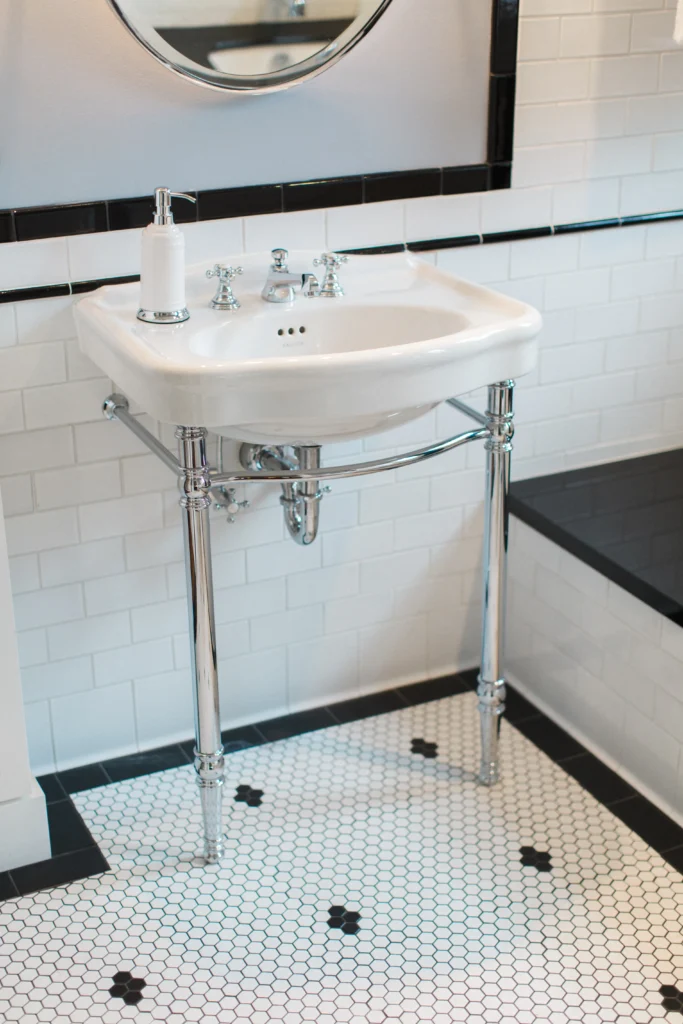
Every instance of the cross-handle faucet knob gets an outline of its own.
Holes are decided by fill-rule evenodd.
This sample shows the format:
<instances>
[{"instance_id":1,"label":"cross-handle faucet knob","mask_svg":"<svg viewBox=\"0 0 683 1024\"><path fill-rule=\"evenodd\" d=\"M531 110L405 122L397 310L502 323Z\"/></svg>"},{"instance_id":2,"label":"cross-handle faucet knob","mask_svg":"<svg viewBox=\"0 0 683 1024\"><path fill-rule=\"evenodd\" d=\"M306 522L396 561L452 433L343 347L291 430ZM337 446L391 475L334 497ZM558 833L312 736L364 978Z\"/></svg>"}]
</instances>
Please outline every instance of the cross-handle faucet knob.
<instances>
[{"instance_id":1,"label":"cross-handle faucet knob","mask_svg":"<svg viewBox=\"0 0 683 1024\"><path fill-rule=\"evenodd\" d=\"M349 257L345 255L332 252L327 252L322 254L320 258L313 261L315 266L321 266L337 268L343 264L348 262Z\"/></svg>"},{"instance_id":2,"label":"cross-handle faucet knob","mask_svg":"<svg viewBox=\"0 0 683 1024\"><path fill-rule=\"evenodd\" d=\"M332 252L327 252L322 254L320 258L313 261L315 266L324 266L325 270L324 278L321 284L318 294L322 297L338 298L344 296L344 291L338 279L337 270L344 264L348 262L348 256L339 254Z\"/></svg>"},{"instance_id":3,"label":"cross-handle faucet knob","mask_svg":"<svg viewBox=\"0 0 683 1024\"><path fill-rule=\"evenodd\" d=\"M230 310L236 310L240 308L240 304L232 290L231 283L234 277L243 273L243 267L235 267L216 263L212 270L206 270L206 278L218 278L218 285L216 293L211 302L211 307L215 309Z\"/></svg>"}]
</instances>

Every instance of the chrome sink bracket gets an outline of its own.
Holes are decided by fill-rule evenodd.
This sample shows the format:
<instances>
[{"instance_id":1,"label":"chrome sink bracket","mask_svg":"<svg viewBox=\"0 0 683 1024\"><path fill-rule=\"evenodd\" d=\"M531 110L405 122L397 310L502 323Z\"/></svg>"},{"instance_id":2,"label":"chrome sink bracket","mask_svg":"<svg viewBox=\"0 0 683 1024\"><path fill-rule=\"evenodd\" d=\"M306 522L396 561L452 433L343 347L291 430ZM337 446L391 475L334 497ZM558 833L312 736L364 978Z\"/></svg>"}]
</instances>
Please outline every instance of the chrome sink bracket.
<instances>
[{"instance_id":1,"label":"chrome sink bracket","mask_svg":"<svg viewBox=\"0 0 683 1024\"><path fill-rule=\"evenodd\" d=\"M499 741L501 718L505 708L505 684L503 668L509 509L510 465L514 430L513 419L513 381L509 380L489 386L485 417L489 433L484 444L486 456L485 515L483 557L483 608L481 664L477 690L481 732L481 761L478 779L482 785L493 786L499 779ZM461 411L471 412L465 407Z\"/></svg>"},{"instance_id":2,"label":"chrome sink bracket","mask_svg":"<svg viewBox=\"0 0 683 1024\"><path fill-rule=\"evenodd\" d=\"M223 856L222 804L224 776L224 754L221 737L210 541L209 510L211 506L210 487L210 472L206 455L206 431L203 427L179 426L176 431L179 447L179 463L182 470L180 504L183 522L191 655L191 669L194 695L195 735L194 763L200 793L204 827L204 854L207 864L216 864Z\"/></svg>"}]
</instances>

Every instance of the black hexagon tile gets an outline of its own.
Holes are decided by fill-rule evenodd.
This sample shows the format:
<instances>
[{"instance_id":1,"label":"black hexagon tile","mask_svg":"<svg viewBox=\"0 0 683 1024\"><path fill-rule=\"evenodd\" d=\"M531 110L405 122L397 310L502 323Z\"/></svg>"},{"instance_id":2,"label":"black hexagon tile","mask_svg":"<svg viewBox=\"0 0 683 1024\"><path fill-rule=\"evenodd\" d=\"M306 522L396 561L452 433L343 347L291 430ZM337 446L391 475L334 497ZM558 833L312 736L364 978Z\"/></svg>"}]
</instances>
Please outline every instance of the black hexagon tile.
<instances>
[{"instance_id":1,"label":"black hexagon tile","mask_svg":"<svg viewBox=\"0 0 683 1024\"><path fill-rule=\"evenodd\" d=\"M662 997L662 1005L669 1013L677 1013L683 1015L683 992L676 985L666 984L660 986L659 991Z\"/></svg>"},{"instance_id":2,"label":"black hexagon tile","mask_svg":"<svg viewBox=\"0 0 683 1024\"><path fill-rule=\"evenodd\" d=\"M522 846L519 851L521 855L520 862L523 866L533 867L540 872L550 872L552 869L552 857L550 853L546 851L540 851L530 846Z\"/></svg>"},{"instance_id":3,"label":"black hexagon tile","mask_svg":"<svg viewBox=\"0 0 683 1024\"><path fill-rule=\"evenodd\" d=\"M192 765L75 793L74 801L112 868L109 873L0 903L0 1022L11 1024L317 1024L640 1024L681 1019L683 880L675 869L517 730L502 721L502 781L492 789L478 786L479 728L475 694L467 693L232 753L228 761L225 807L225 857L219 866L204 867L199 804Z\"/></svg>"},{"instance_id":4,"label":"black hexagon tile","mask_svg":"<svg viewBox=\"0 0 683 1024\"><path fill-rule=\"evenodd\" d=\"M434 742L428 742L421 738L414 738L411 742L411 752L421 755L428 759L433 759L437 757L438 748L438 744Z\"/></svg>"},{"instance_id":5,"label":"black hexagon tile","mask_svg":"<svg viewBox=\"0 0 683 1024\"><path fill-rule=\"evenodd\" d=\"M329 907L329 915L327 923L331 929L339 929L346 934L357 934L360 929L359 921L362 915L359 912L347 910L343 905L334 905Z\"/></svg>"},{"instance_id":6,"label":"black hexagon tile","mask_svg":"<svg viewBox=\"0 0 683 1024\"><path fill-rule=\"evenodd\" d=\"M109 989L109 994L114 998L121 998L125 1004L133 1006L139 1004L143 997L141 992L146 986L146 981L140 978L134 977L131 972L125 971L119 971L112 978L113 983Z\"/></svg>"},{"instance_id":7,"label":"black hexagon tile","mask_svg":"<svg viewBox=\"0 0 683 1024\"><path fill-rule=\"evenodd\" d=\"M237 802L242 802L251 807L261 806L264 791L259 789L254 789L248 785L242 784L237 787L234 799Z\"/></svg>"}]
</instances>

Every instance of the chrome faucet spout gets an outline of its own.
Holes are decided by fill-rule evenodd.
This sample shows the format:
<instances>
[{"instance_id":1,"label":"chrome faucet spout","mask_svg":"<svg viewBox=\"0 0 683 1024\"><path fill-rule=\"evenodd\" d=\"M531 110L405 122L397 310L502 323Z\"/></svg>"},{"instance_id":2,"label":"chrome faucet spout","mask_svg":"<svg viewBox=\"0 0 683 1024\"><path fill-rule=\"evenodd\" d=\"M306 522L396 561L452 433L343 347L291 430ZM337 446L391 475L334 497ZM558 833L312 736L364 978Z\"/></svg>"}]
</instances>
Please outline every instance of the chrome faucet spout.
<instances>
[{"instance_id":1,"label":"chrome faucet spout","mask_svg":"<svg viewBox=\"0 0 683 1024\"><path fill-rule=\"evenodd\" d=\"M290 273L287 262L289 254L286 249L277 248L272 250L273 262L270 267L262 293L262 298L266 301L276 303L292 302L295 297L295 287L302 287L302 275L295 275Z\"/></svg>"}]
</instances>

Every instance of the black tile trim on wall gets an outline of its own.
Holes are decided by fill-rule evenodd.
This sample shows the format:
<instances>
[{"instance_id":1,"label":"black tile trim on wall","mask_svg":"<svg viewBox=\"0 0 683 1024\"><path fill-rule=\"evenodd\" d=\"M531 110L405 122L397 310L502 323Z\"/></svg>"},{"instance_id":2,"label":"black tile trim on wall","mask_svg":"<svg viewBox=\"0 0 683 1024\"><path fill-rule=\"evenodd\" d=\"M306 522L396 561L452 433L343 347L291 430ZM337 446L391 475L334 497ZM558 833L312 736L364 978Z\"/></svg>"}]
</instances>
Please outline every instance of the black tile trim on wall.
<instances>
[{"instance_id":1,"label":"black tile trim on wall","mask_svg":"<svg viewBox=\"0 0 683 1024\"><path fill-rule=\"evenodd\" d=\"M194 742L189 741L48 775L38 778L46 796L51 839L56 856L39 863L0 874L0 901L65 884L111 870L71 800L69 794L193 763ZM561 728L511 686L507 687L505 717L509 722L655 850L675 869L683 874L683 829ZM462 672L385 691L223 732L222 739L226 754L322 729L476 690L478 671L477 667Z\"/></svg>"},{"instance_id":2,"label":"black tile trim on wall","mask_svg":"<svg viewBox=\"0 0 683 1024\"><path fill-rule=\"evenodd\" d=\"M376 255L408 251L416 253L507 242L579 232L636 226L650 223L683 219L683 209L678 209L621 218L543 226L482 234L437 238L343 250L346 254L359 255ZM139 281L139 275L123 276L88 280L17 289L0 290L0 304L5 303L86 293L106 285L115 285ZM0 235L2 231L2 217L0 213ZM304 183L317 185L322 183Z\"/></svg>"}]
</instances>

